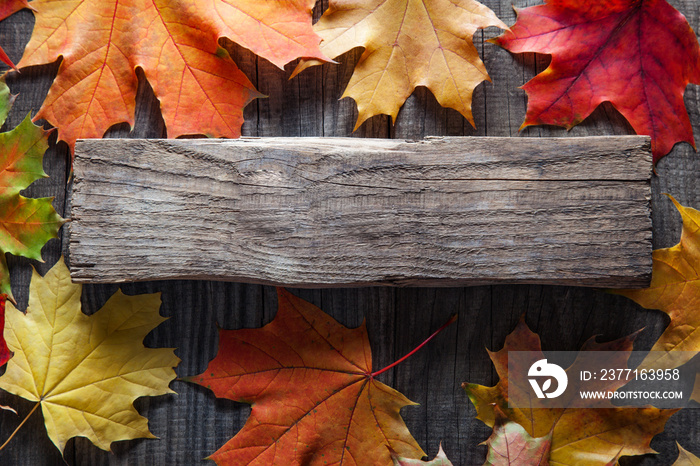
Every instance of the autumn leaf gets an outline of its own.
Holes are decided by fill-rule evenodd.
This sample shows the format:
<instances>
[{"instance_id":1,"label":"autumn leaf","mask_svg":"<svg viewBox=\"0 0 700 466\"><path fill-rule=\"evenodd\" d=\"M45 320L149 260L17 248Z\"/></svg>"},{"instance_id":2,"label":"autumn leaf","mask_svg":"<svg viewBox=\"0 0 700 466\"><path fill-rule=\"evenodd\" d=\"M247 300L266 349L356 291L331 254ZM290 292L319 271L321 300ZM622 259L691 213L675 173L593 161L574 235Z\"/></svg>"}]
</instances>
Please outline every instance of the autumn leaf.
<instances>
[{"instance_id":1,"label":"autumn leaf","mask_svg":"<svg viewBox=\"0 0 700 466\"><path fill-rule=\"evenodd\" d=\"M696 376L694 382L693 389L691 393L690 400L692 400L698 403L700 403L700 374L696 374Z\"/></svg>"},{"instance_id":2,"label":"autumn leaf","mask_svg":"<svg viewBox=\"0 0 700 466\"><path fill-rule=\"evenodd\" d=\"M261 96L217 41L224 36L279 66L299 56L325 58L318 49L319 39L311 28L312 0L291 0L283 2L261 2L253 0L184 0L176 2L139 0L90 2L79 0L36 0L31 4L37 11L33 35L20 62L20 67L50 63L62 58L57 77L36 117L45 119L59 128L59 138L73 147L76 138L100 138L111 125L122 122L134 123L135 100L138 82L135 70L141 68L160 102L169 137L194 134L238 138L243 120L243 108L253 99Z\"/></svg>"},{"instance_id":3,"label":"autumn leaf","mask_svg":"<svg viewBox=\"0 0 700 466\"><path fill-rule=\"evenodd\" d=\"M474 126L471 109L472 93L477 84L490 79L471 39L476 30L492 26L507 28L490 9L474 0L436 0L429 2L414 0L330 0L330 6L313 29L322 37L321 51L333 59L356 47L363 47L364 51L341 98L350 97L356 101L359 113L355 129L371 116L388 113L394 121L400 108L417 86L424 86L432 91L440 105L458 110ZM300 63L294 74L319 61Z\"/></svg>"},{"instance_id":4,"label":"autumn leaf","mask_svg":"<svg viewBox=\"0 0 700 466\"><path fill-rule=\"evenodd\" d=\"M32 259L41 260L41 248L50 238L57 238L59 230L64 221L56 212L52 206L52 198L30 199L20 195L20 191L26 188L37 179L47 176L42 167L43 156L48 147L47 132L32 123L28 115L21 124L10 132L0 133L0 294L8 295L12 299L9 276L5 253L23 256ZM0 80L0 125L4 122L11 104L9 92L4 80Z\"/></svg>"},{"instance_id":5,"label":"autumn leaf","mask_svg":"<svg viewBox=\"0 0 700 466\"><path fill-rule=\"evenodd\" d=\"M495 419L492 435L484 442L489 448L485 465L492 466L523 466L527 465L548 466L548 461L551 444L551 433L539 438L532 438L519 423L509 421L497 404L494 408Z\"/></svg>"},{"instance_id":6,"label":"autumn leaf","mask_svg":"<svg viewBox=\"0 0 700 466\"><path fill-rule=\"evenodd\" d=\"M434 459L430 461L425 461L418 459L405 458L399 455L395 452L391 450L391 455L393 462L393 466L454 466L447 457L441 445L440 444L438 453Z\"/></svg>"},{"instance_id":7,"label":"autumn leaf","mask_svg":"<svg viewBox=\"0 0 700 466\"><path fill-rule=\"evenodd\" d=\"M4 335L0 337L0 366L5 365L12 355L8 348L5 340ZM5 312L7 296L5 295L0 295L0 329L5 329Z\"/></svg>"},{"instance_id":8,"label":"autumn leaf","mask_svg":"<svg viewBox=\"0 0 700 466\"><path fill-rule=\"evenodd\" d=\"M509 384L512 379L527 380L526 374L508 374L508 363L509 353L520 351L541 352L540 340L522 320L508 337L502 350L489 353L500 379L496 386L488 387L467 383L462 385L477 410L477 418L492 428L495 424L495 406L499 407L508 419L522 425L531 437L543 437L551 433L550 464L571 465L601 465L619 456L654 453L649 444L653 436L663 431L667 419L678 410L662 410L652 407L635 408L629 407L621 408L615 407L607 401L602 401L594 408L527 408L525 403L519 403L517 407L509 408ZM633 345L634 335L606 343L598 343L589 339L581 351L614 351L617 359L608 361L611 367L620 367L628 358ZM625 383L624 381L605 382L597 381L588 386L593 390L609 390L614 391ZM566 372L575 375L584 368L578 358ZM529 391L530 387L512 385L510 394ZM516 361L512 364L526 372L530 365ZM574 377L569 377L569 385L574 386Z\"/></svg>"},{"instance_id":9,"label":"autumn leaf","mask_svg":"<svg viewBox=\"0 0 700 466\"><path fill-rule=\"evenodd\" d=\"M549 67L523 86L528 95L527 115L522 126L548 124L571 128L585 119L601 102L610 101L630 123L637 133L651 136L654 163L669 152L678 141L685 141L695 147L692 127L684 104L683 95L688 83L700 84L700 48L695 34L683 15L664 0L600 0L596 1L562 0L545 0L545 4L518 10L517 23L493 41L514 53L533 52L552 54L552 61Z\"/></svg>"},{"instance_id":10,"label":"autumn leaf","mask_svg":"<svg viewBox=\"0 0 700 466\"><path fill-rule=\"evenodd\" d=\"M652 280L648 289L610 290L611 293L622 294L648 309L658 309L668 314L670 318L670 324L653 346L650 353L639 366L640 369L649 368L671 369L682 365L693 356L692 352L700 351L700 315L697 311L700 307L700 230L700 212L692 208L680 205L674 198L669 196L681 215L683 222L683 227L680 242L671 248L653 250Z\"/></svg>"},{"instance_id":11,"label":"autumn leaf","mask_svg":"<svg viewBox=\"0 0 700 466\"><path fill-rule=\"evenodd\" d=\"M352 329L345 328L317 307L278 288L278 311L274 321L259 329L219 330L219 351L203 374L184 379L209 388L219 397L252 404L250 417L240 432L209 458L221 465L239 464L243 465L360 464L367 460L376 465L392 465L390 447L399 455L410 458L422 458L424 453L410 434L399 413L402 407L414 404L399 392L377 381L375 377L388 368L372 372L372 356L365 325ZM429 337L424 344L453 320Z\"/></svg>"},{"instance_id":12,"label":"autumn leaf","mask_svg":"<svg viewBox=\"0 0 700 466\"><path fill-rule=\"evenodd\" d=\"M154 328L166 319L159 315L160 294L129 296L117 291L95 315L87 316L81 312L81 286L71 283L69 272L62 259L43 277L34 271L31 281L28 309L26 315L10 304L7 310L5 335L8 345L14 356L9 360L5 374L0 379L0 388L36 403L35 408L41 406L49 437L59 450L63 451L68 440L76 436L86 437L101 449L108 450L114 441L138 438L155 438L148 429L147 419L139 415L132 404L137 397L175 393L167 387L175 376L174 368L179 362L172 349L143 347L142 340Z\"/></svg>"},{"instance_id":13,"label":"autumn leaf","mask_svg":"<svg viewBox=\"0 0 700 466\"><path fill-rule=\"evenodd\" d=\"M26 8L33 8L28 4L27 0L2 0L0 3L0 22L20 10ZM12 68L16 69L15 65L7 55L1 46L0 49L0 60Z\"/></svg>"},{"instance_id":14,"label":"autumn leaf","mask_svg":"<svg viewBox=\"0 0 700 466\"><path fill-rule=\"evenodd\" d=\"M3 125L16 98L16 96L11 95L9 88L6 84L5 81L6 74L3 74L0 78L0 126Z\"/></svg>"},{"instance_id":15,"label":"autumn leaf","mask_svg":"<svg viewBox=\"0 0 700 466\"><path fill-rule=\"evenodd\" d=\"M672 466L700 466L700 458L688 451L684 449L681 445L676 442L679 452L678 458L677 459Z\"/></svg>"},{"instance_id":16,"label":"autumn leaf","mask_svg":"<svg viewBox=\"0 0 700 466\"><path fill-rule=\"evenodd\" d=\"M9 351L3 334L0 338L0 366L4 366L12 356L12 353ZM0 295L0 329L4 330L5 324L5 311L7 296L5 295ZM0 405L0 409L11 411L17 414L13 408L4 405Z\"/></svg>"}]
</instances>

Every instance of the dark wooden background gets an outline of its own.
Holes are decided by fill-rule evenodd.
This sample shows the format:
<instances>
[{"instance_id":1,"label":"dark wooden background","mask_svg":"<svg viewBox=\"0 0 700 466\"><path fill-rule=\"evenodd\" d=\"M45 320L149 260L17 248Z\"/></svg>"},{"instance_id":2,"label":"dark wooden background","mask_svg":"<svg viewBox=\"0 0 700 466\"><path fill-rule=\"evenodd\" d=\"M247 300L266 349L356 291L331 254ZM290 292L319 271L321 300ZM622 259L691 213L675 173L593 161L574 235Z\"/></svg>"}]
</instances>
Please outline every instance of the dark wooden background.
<instances>
[{"instance_id":1,"label":"dark wooden background","mask_svg":"<svg viewBox=\"0 0 700 466\"><path fill-rule=\"evenodd\" d=\"M642 309L624 298L587 288L521 285L439 289L364 288L360 289L290 290L315 304L347 326L356 326L366 319L374 353L374 368L384 367L412 349L456 311L460 319L418 354L379 378L421 405L404 409L401 414L420 445L433 457L440 441L455 465L483 464L487 449L479 445L491 431L475 418L475 411L459 385L465 381L491 385L498 381L485 349L498 350L523 313L529 326L540 334L545 350L576 350L594 334L605 340L618 338L644 327L635 348L648 350L669 321L664 313ZM493 81L476 88L473 104L476 130L454 110L441 108L428 90L419 87L405 103L393 127L387 116L374 117L352 134L357 113L352 99L338 100L360 54L358 49L339 58L340 64L312 68L289 82L288 76L295 62L282 71L242 49L233 47L234 59L267 99L255 100L245 110L244 136L345 136L417 139L429 135L481 135L522 137L633 134L632 129L611 106L604 106L571 132L551 127L536 127L517 132L526 110L526 94L518 87L547 66L548 57L531 54L516 57L485 40L500 34L496 28L477 32L474 38ZM105 465L187 465L208 463L202 459L220 447L244 424L249 411L248 406L214 398L211 391L175 380L171 385L178 395L139 399L136 405L159 440L141 440L113 443L113 453L101 451L83 437L69 441L63 457L47 438L40 412L36 412L0 456L1 465ZM224 328L258 327L272 320L276 310L276 291L270 287L232 283L195 281L138 283L122 286L127 294L162 291L162 314L172 317L146 337L147 346L175 347L182 361L176 372L181 376L201 373L217 352L216 322ZM700 208L700 158L687 144L681 144L658 164L653 183L654 248L670 247L680 239L680 217L663 193L670 193L685 205ZM656 437L651 445L661 453L622 461L626 464L671 464L677 456L675 442L700 455L700 410L686 409L671 417L665 433ZM13 93L20 93L3 131L16 126L29 111L37 112L58 69L56 63L11 74L7 80ZM51 177L34 183L24 194L34 197L54 196L58 212L70 216L66 201L69 172L67 147L53 138L43 164ZM156 100L139 69L140 83L134 130L123 124L111 128L105 137L161 138L167 135ZM63 240L53 240L43 249L44 264L8 256L14 294L23 310L26 306L32 265L43 274L60 258ZM25 10L0 23L0 42L13 60L19 61L34 24L32 12ZM0 412L0 437L7 437L33 405L3 392L0 403L15 406L21 416ZM118 287L114 286L84 286L82 303L85 313L94 313ZM700 133L700 87L691 85L684 96L698 141ZM670 0L688 19L695 31L700 31L700 10L697 0ZM507 25L516 21L510 0L484 0ZM518 8L538 4L538 0L516 0ZM323 0L315 10L317 19L328 3Z\"/></svg>"}]
</instances>

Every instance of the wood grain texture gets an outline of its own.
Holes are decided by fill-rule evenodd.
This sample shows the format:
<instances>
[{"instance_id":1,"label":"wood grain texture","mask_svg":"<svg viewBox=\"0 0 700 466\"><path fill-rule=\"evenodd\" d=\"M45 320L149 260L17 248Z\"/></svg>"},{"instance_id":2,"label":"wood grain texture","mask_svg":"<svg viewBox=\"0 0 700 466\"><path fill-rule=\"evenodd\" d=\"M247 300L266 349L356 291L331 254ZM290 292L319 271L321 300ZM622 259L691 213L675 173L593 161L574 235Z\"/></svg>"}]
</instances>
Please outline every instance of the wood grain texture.
<instances>
[{"instance_id":1,"label":"wood grain texture","mask_svg":"<svg viewBox=\"0 0 700 466\"><path fill-rule=\"evenodd\" d=\"M378 377L421 405L401 410L408 427L431 459L436 455L440 441L454 465L474 466L484 462L486 447L479 444L490 435L459 385L466 381L492 386L498 379L485 349L498 350L523 313L528 325L540 335L545 351L575 351L594 334L606 342L644 328L634 348L647 351L669 322L662 312L643 309L625 298L582 287L531 285L500 285L450 288L397 288L393 287L296 289L290 291L318 306L345 325L354 327L366 319L375 368L382 368L409 352L453 313L459 313L458 321L408 360ZM475 33L474 40L493 82L480 85L474 93L475 129L456 112L439 106L430 92L419 86L403 107L393 127L385 116L373 117L356 132L351 132L358 114L352 99L338 100L362 51L357 49L339 58L339 64L310 69L290 81L286 79L295 62L281 72L243 49L232 47L232 56L257 87L272 97L255 101L245 109L244 135L252 136L367 137L417 139L432 135L459 136L499 136L521 138L594 136L634 134L630 127L612 107L604 105L572 131L551 127L531 127L519 132L528 99L519 87L547 65L548 57L534 54L515 55L484 41L501 33L496 27ZM69 441L63 457L47 438L42 417L35 413L0 455L1 465L24 466L55 466L210 465L204 458L219 448L242 427L250 411L247 405L216 399L205 388L175 381L171 386L179 395L137 399L136 408L149 419L149 428L158 438L113 443L113 453L99 450L82 437ZM162 292L162 314L171 318L146 337L146 346L176 347L182 362L176 370L181 377L201 373L217 352L217 328L256 328L272 320L276 310L275 289L266 286L212 281L157 281L121 285L126 294ZM680 238L681 218L663 193L670 193L685 205L700 208L700 158L688 145L680 144L658 164L652 182L653 247L673 246ZM687 409L676 414L651 444L659 454L623 458L623 465L672 465L677 456L675 440L700 455L700 409ZM57 65L29 68L7 76L11 92L19 94L5 129L15 127L30 111L37 112L57 71ZM58 212L67 215L66 192L69 169L66 146L53 140L43 166L51 178L36 181L24 194L31 197L54 196ZM110 129L105 137L158 138L166 135L158 103L145 79L140 79L135 127L120 124ZM44 263L8 256L14 295L25 309L32 266L43 274L59 259L62 242L53 239L43 250ZM0 23L0 44L17 63L28 40L35 20L27 9ZM0 392L0 403L16 407L20 416L0 412L0 436L4 440L32 408L32 404ZM94 313L118 287L114 285L84 285L82 302L85 313ZM514 5L519 8L543 3L539 0L483 0L507 25L515 22ZM684 96L696 136L700 134L700 87L690 85ZM695 31L700 31L700 11L695 0L670 0L688 19ZM324 0L315 9L317 17L329 4Z\"/></svg>"},{"instance_id":2,"label":"wood grain texture","mask_svg":"<svg viewBox=\"0 0 700 466\"><path fill-rule=\"evenodd\" d=\"M169 279L213 279L301 287L369 285L411 286L504 283L541 283L607 287L646 287L651 277L651 220L649 211L651 159L648 137L609 137L528 139L467 137L435 137L419 141L343 138L273 138L228 140L82 140L76 146L70 234L70 266L74 282L99 283Z\"/></svg>"}]
</instances>

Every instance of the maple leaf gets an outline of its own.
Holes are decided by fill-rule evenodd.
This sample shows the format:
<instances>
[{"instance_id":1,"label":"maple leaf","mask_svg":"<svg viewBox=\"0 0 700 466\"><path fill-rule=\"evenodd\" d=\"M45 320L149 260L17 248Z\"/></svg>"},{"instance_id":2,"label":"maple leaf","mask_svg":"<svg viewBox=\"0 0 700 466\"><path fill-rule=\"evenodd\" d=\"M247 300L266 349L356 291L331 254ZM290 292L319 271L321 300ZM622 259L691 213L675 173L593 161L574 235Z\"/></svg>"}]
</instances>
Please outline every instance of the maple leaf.
<instances>
[{"instance_id":1,"label":"maple leaf","mask_svg":"<svg viewBox=\"0 0 700 466\"><path fill-rule=\"evenodd\" d=\"M23 398L37 403L32 411L41 406L49 438L63 453L67 440L76 436L86 437L101 449L109 450L111 442L144 437L155 438L148 429L147 419L139 415L132 404L137 397L175 393L167 387L175 376L174 368L179 362L172 349L143 347L142 340L151 330L166 319L159 315L160 294L126 296L118 290L96 314L88 316L81 312L81 286L71 283L69 271L61 259L43 278L34 270L30 285L29 303L26 315L11 305L7 308L5 336L14 356L9 360L5 374L0 379L0 388Z\"/></svg>"},{"instance_id":2,"label":"maple leaf","mask_svg":"<svg viewBox=\"0 0 700 466\"><path fill-rule=\"evenodd\" d=\"M28 4L27 0L2 0L0 3L0 22L20 10L25 8L34 9ZM1 46L0 49L0 60L12 68L16 70L15 64L11 60Z\"/></svg>"},{"instance_id":3,"label":"maple leaf","mask_svg":"<svg viewBox=\"0 0 700 466\"><path fill-rule=\"evenodd\" d=\"M311 25L312 0L291 0L283 2L262 2L251 0L184 0L173 2L163 0L91 1L75 0L35 0L32 4L37 11L34 31L20 63L20 67L50 63L62 58L57 77L36 117L45 119L59 128L59 138L73 147L77 138L100 138L111 125L122 122L134 123L135 100L138 82L135 68L141 68L160 102L163 116L170 137L192 134L204 134L212 136L238 137L243 119L243 108L253 99L261 96L217 41L225 36L279 66L299 56L325 58L318 49L319 38L313 32Z\"/></svg>"},{"instance_id":4,"label":"maple leaf","mask_svg":"<svg viewBox=\"0 0 700 466\"><path fill-rule=\"evenodd\" d=\"M12 354L7 346L5 339L4 338L4 334L0 336L0 366L4 366L12 356ZM5 309L6 305L7 297L6 295L0 295L0 327L4 332L5 324ZM17 414L15 410L8 406L0 405L0 409L11 411Z\"/></svg>"},{"instance_id":5,"label":"maple leaf","mask_svg":"<svg viewBox=\"0 0 700 466\"><path fill-rule=\"evenodd\" d=\"M677 459L672 466L700 466L700 460L697 456L681 447L681 445L676 442L679 452L678 458Z\"/></svg>"},{"instance_id":6,"label":"maple leaf","mask_svg":"<svg viewBox=\"0 0 700 466\"><path fill-rule=\"evenodd\" d=\"M0 338L0 366L5 365L12 355L8 348L3 334ZM5 329L5 312L7 296L5 295L0 295L0 329Z\"/></svg>"},{"instance_id":7,"label":"maple leaf","mask_svg":"<svg viewBox=\"0 0 700 466\"><path fill-rule=\"evenodd\" d=\"M615 407L606 400L599 403L595 409L585 408L527 408L528 404L522 400L532 399L530 387L512 385L511 380L527 380L526 372L531 364L517 359L517 351L542 352L539 337L521 320L512 333L507 338L502 350L489 353L500 379L496 386L488 387L467 383L462 385L477 410L477 418L493 428L495 421L495 406L501 409L507 418L523 426L531 437L543 437L551 433L550 463L566 465L598 465L612 460L619 456L655 453L649 446L652 437L662 431L667 419L678 410L660 410L654 407L626 408ZM614 351L617 356L609 361L610 367L624 367L631 351L635 334L615 341L601 344L591 340L584 344L582 351ZM625 383L625 380L610 382L595 381L593 390L606 390L614 391ZM574 374L583 369L592 369L577 359L566 373ZM513 367L520 368L526 374L508 374L509 352ZM519 400L517 407L509 408L509 395ZM569 377L569 386L575 386L575 377ZM579 390L573 390L571 396Z\"/></svg>"},{"instance_id":8,"label":"maple leaf","mask_svg":"<svg viewBox=\"0 0 700 466\"><path fill-rule=\"evenodd\" d=\"M353 330L344 327L318 308L280 288L278 292L278 311L274 320L261 329L219 330L219 351L203 374L183 379L209 388L219 397L252 404L250 417L240 432L209 458L220 464L264 465L329 464L348 465L362 463L361 458L372 458L372 465L392 465L390 448L400 455L411 458L422 458L425 454L410 434L399 413L402 407L414 404L399 392L377 381L375 377L396 364L372 373L372 357L365 324ZM422 344L424 344L455 319L451 320Z\"/></svg>"},{"instance_id":9,"label":"maple leaf","mask_svg":"<svg viewBox=\"0 0 700 466\"><path fill-rule=\"evenodd\" d=\"M683 141L695 146L692 127L683 101L683 93L690 82L700 85L700 48L695 34L683 15L664 0L600 0L587 2L576 0L545 0L545 4L517 10L517 20L514 26L493 41L514 53L537 52L553 55L550 66L522 87L528 93L528 106L525 120L521 128L531 125L548 124L571 128L585 119L601 102L608 101L627 119L638 134L651 135L654 164L672 149L676 142Z\"/></svg>"},{"instance_id":10,"label":"maple leaf","mask_svg":"<svg viewBox=\"0 0 700 466\"><path fill-rule=\"evenodd\" d=\"M692 390L690 399L696 401L694 402L700 403L700 374L696 374L695 380L694 381L693 390Z\"/></svg>"},{"instance_id":11,"label":"maple leaf","mask_svg":"<svg viewBox=\"0 0 700 466\"><path fill-rule=\"evenodd\" d=\"M530 465L549 466L548 460L551 444L551 432L543 437L539 438L532 438L520 424L508 420L497 404L494 408L495 419L492 435L484 442L489 448L485 465L491 466Z\"/></svg>"},{"instance_id":12,"label":"maple leaf","mask_svg":"<svg viewBox=\"0 0 700 466\"><path fill-rule=\"evenodd\" d=\"M668 326L652 348L650 353L638 368L672 369L685 363L693 356L692 352L700 351L700 315L697 311L700 305L700 214L697 210L680 205L673 197L669 197L681 214L683 222L682 235L679 243L673 247L652 251L652 279L648 289L608 290L612 293L620 294L633 300L645 308L658 309L668 314L671 320Z\"/></svg>"},{"instance_id":13,"label":"maple leaf","mask_svg":"<svg viewBox=\"0 0 700 466\"><path fill-rule=\"evenodd\" d=\"M48 147L48 133L41 128L31 123L28 115L22 123L10 132L0 133L0 294L6 294L12 299L8 269L4 253L9 253L41 261L41 248L50 238L57 238L60 227L65 222L56 212L52 206L52 198L30 199L20 195L20 191L26 188L37 179L47 176L42 167L44 153ZM4 81L0 79L0 125L4 122L11 104L9 90Z\"/></svg>"},{"instance_id":14,"label":"maple leaf","mask_svg":"<svg viewBox=\"0 0 700 466\"><path fill-rule=\"evenodd\" d=\"M418 459L404 458L392 450L390 450L393 463L394 466L454 466L447 457L441 445L440 444L438 453L434 459L430 461L425 461Z\"/></svg>"},{"instance_id":15,"label":"maple leaf","mask_svg":"<svg viewBox=\"0 0 700 466\"><path fill-rule=\"evenodd\" d=\"M424 86L431 90L440 104L457 110L474 126L471 109L472 93L477 84L490 79L471 39L476 30L492 26L508 28L490 9L474 0L435 0L428 2L417 0L330 0L330 6L313 29L322 37L321 51L333 59L356 47L363 47L364 51L341 98L350 97L356 101L359 113L355 130L367 119L377 114L388 114L395 120L401 106L417 86ZM293 75L319 61L301 62Z\"/></svg>"}]
</instances>

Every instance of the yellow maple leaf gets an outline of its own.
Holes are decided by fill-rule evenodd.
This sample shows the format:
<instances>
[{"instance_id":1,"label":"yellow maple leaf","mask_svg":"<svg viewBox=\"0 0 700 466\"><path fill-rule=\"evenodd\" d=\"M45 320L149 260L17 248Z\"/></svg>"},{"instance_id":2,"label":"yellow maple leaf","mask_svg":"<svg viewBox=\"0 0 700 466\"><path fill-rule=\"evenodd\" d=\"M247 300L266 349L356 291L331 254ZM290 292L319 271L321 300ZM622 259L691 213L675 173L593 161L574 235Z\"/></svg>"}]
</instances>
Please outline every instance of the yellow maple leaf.
<instances>
[{"instance_id":1,"label":"yellow maple leaf","mask_svg":"<svg viewBox=\"0 0 700 466\"><path fill-rule=\"evenodd\" d=\"M154 328L166 319L159 315L160 294L126 296L118 290L96 314L88 316L81 312L81 286L71 283L69 272L62 259L43 278L34 270L30 286L29 304L26 315L8 303L5 332L7 343L14 355L8 363L6 372L0 379L0 388L34 402L41 406L49 438L62 452L68 440L76 436L86 437L101 449L109 450L111 442L145 437L156 438L149 432L147 419L141 416L132 405L137 397L175 393L167 387L175 377L174 367L181 361L174 354L174 350L165 348L152 349L143 347L142 340Z\"/></svg>"},{"instance_id":2,"label":"yellow maple leaf","mask_svg":"<svg viewBox=\"0 0 700 466\"><path fill-rule=\"evenodd\" d=\"M329 7L313 30L322 37L321 52L327 56L335 58L358 46L365 49L342 97L351 97L357 102L359 114L355 130L367 119L377 114L389 114L394 121L402 104L418 86L424 86L431 90L440 105L458 110L474 126L471 108L472 94L475 87L483 81L490 79L471 39L476 30L492 26L508 29L489 8L474 0L359 0L331 0ZM317 59L300 63L294 74L310 66L321 64Z\"/></svg>"},{"instance_id":3,"label":"yellow maple leaf","mask_svg":"<svg viewBox=\"0 0 700 466\"><path fill-rule=\"evenodd\" d=\"M700 212L692 208L682 206L673 197L669 196L682 216L683 226L680 242L671 248L659 249L653 252L652 280L649 288L638 290L611 290L612 293L621 294L633 300L647 309L658 309L668 314L671 319L669 325L638 368L670 369L682 365L692 357L694 352L700 351L700 315L697 311L700 307Z\"/></svg>"}]
</instances>

